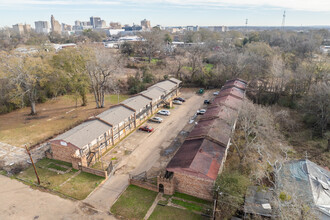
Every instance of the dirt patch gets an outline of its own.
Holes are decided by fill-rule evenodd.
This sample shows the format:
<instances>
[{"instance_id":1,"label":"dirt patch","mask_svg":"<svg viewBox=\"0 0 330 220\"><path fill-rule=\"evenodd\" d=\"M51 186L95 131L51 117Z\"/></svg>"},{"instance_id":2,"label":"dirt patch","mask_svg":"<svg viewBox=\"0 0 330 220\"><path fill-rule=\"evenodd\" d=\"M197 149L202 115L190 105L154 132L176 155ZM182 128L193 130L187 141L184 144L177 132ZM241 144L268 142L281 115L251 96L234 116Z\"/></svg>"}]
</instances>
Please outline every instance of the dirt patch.
<instances>
[{"instance_id":1,"label":"dirt patch","mask_svg":"<svg viewBox=\"0 0 330 220\"><path fill-rule=\"evenodd\" d=\"M92 116L100 113L104 111L110 106L118 103L118 99L117 95L106 95L105 100L105 108L100 109L96 109L94 99L92 94L88 94L88 102L87 106L81 106L81 102L76 106L73 98L67 95L65 96L59 97L37 105L37 116L29 116L30 111L29 107L17 110L7 114L0 115L0 142L6 143L18 147L24 147L24 145L33 146L37 144L42 143L50 138L71 128ZM126 99L128 95L121 95L119 101Z\"/></svg>"},{"instance_id":2,"label":"dirt patch","mask_svg":"<svg viewBox=\"0 0 330 220\"><path fill-rule=\"evenodd\" d=\"M15 180L0 175L0 185L2 186L0 199L0 219L12 220L21 219L39 219L41 220L56 219L116 219L107 213L98 211L88 204L65 199L55 195L34 189Z\"/></svg>"}]
</instances>

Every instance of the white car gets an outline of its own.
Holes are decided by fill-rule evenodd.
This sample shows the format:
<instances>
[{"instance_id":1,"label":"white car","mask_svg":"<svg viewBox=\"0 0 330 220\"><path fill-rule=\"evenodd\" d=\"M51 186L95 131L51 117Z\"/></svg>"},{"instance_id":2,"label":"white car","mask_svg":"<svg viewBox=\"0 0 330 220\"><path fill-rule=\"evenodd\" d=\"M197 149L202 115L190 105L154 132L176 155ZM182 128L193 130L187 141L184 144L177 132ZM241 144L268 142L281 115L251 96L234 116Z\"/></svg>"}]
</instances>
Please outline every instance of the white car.
<instances>
[{"instance_id":1,"label":"white car","mask_svg":"<svg viewBox=\"0 0 330 220\"><path fill-rule=\"evenodd\" d=\"M163 109L163 110L158 111L157 114L168 116L170 115L170 111L166 110Z\"/></svg>"},{"instance_id":2,"label":"white car","mask_svg":"<svg viewBox=\"0 0 330 220\"><path fill-rule=\"evenodd\" d=\"M182 102L178 100L173 100L173 104L182 105Z\"/></svg>"},{"instance_id":3,"label":"white car","mask_svg":"<svg viewBox=\"0 0 330 220\"><path fill-rule=\"evenodd\" d=\"M212 94L216 96L219 95L219 91L217 91Z\"/></svg>"},{"instance_id":4,"label":"white car","mask_svg":"<svg viewBox=\"0 0 330 220\"><path fill-rule=\"evenodd\" d=\"M164 120L163 119L159 117L154 117L148 120L152 122L160 123Z\"/></svg>"},{"instance_id":5,"label":"white car","mask_svg":"<svg viewBox=\"0 0 330 220\"><path fill-rule=\"evenodd\" d=\"M206 110L204 109L200 109L198 110L197 111L197 115L201 115L205 114Z\"/></svg>"}]
</instances>

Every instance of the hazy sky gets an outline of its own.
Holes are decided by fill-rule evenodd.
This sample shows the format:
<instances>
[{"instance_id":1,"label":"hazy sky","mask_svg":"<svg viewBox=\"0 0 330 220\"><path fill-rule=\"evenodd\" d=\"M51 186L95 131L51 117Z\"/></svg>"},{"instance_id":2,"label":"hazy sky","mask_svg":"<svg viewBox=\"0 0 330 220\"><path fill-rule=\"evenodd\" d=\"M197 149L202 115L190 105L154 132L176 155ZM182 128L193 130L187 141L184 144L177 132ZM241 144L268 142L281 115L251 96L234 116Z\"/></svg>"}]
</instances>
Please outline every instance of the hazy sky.
<instances>
[{"instance_id":1,"label":"hazy sky","mask_svg":"<svg viewBox=\"0 0 330 220\"><path fill-rule=\"evenodd\" d=\"M283 11L286 10L286 26L330 25L330 0L0 0L0 26L10 26L17 23L26 23L31 24L34 28L34 21L50 21L51 13L61 23L74 24L75 20L88 21L90 16L99 16L109 24L110 21L118 21L124 24L140 23L141 20L145 18L150 21L152 26L159 24L165 26L194 25L204 26L205 25L218 25L239 26L245 24L245 19L248 19L248 25L255 26L280 26L282 22Z\"/></svg>"}]
</instances>

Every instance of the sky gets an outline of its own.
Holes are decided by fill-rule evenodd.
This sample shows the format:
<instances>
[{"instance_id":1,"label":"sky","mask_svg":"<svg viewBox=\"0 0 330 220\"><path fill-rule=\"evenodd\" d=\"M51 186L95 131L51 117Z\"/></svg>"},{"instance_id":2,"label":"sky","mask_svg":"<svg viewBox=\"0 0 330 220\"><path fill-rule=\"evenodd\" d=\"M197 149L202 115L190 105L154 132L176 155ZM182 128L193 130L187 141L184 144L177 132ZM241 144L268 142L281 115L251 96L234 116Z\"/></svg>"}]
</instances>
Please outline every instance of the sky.
<instances>
[{"instance_id":1,"label":"sky","mask_svg":"<svg viewBox=\"0 0 330 220\"><path fill-rule=\"evenodd\" d=\"M34 27L34 21L49 21L52 14L59 22L73 25L75 20L88 21L90 16L98 16L108 24L112 21L124 24L140 24L141 20L146 19L151 21L151 25L174 26L199 25L200 26L244 26L247 18L248 20L248 26L281 26L284 11L286 11L285 26L297 26L330 25L330 0L0 0L0 27L9 26L19 23L25 23L30 24Z\"/></svg>"}]
</instances>

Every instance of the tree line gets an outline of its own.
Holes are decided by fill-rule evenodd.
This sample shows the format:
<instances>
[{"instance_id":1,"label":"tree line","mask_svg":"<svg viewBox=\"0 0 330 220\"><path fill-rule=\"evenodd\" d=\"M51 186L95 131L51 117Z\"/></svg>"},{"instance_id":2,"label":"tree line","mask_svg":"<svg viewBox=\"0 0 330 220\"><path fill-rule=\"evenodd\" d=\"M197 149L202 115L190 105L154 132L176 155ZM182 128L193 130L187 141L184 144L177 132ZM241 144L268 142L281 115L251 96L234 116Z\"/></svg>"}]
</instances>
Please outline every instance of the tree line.
<instances>
[{"instance_id":1,"label":"tree line","mask_svg":"<svg viewBox=\"0 0 330 220\"><path fill-rule=\"evenodd\" d=\"M73 94L76 100L81 99L82 105L87 105L87 94L91 91L94 95L97 109L104 107L104 96L106 92L109 92L116 87L115 75L120 71L121 65L120 56L105 49L101 46L93 45L94 46L87 45L75 48L68 48L57 53L39 48L38 52L25 54L19 53L2 51L0 55L0 63L1 67L0 74L1 95L0 100L0 113L5 113L26 106L30 106L32 115L37 114L36 103L45 101L50 98L55 98L62 95L69 94Z\"/></svg>"}]
</instances>

